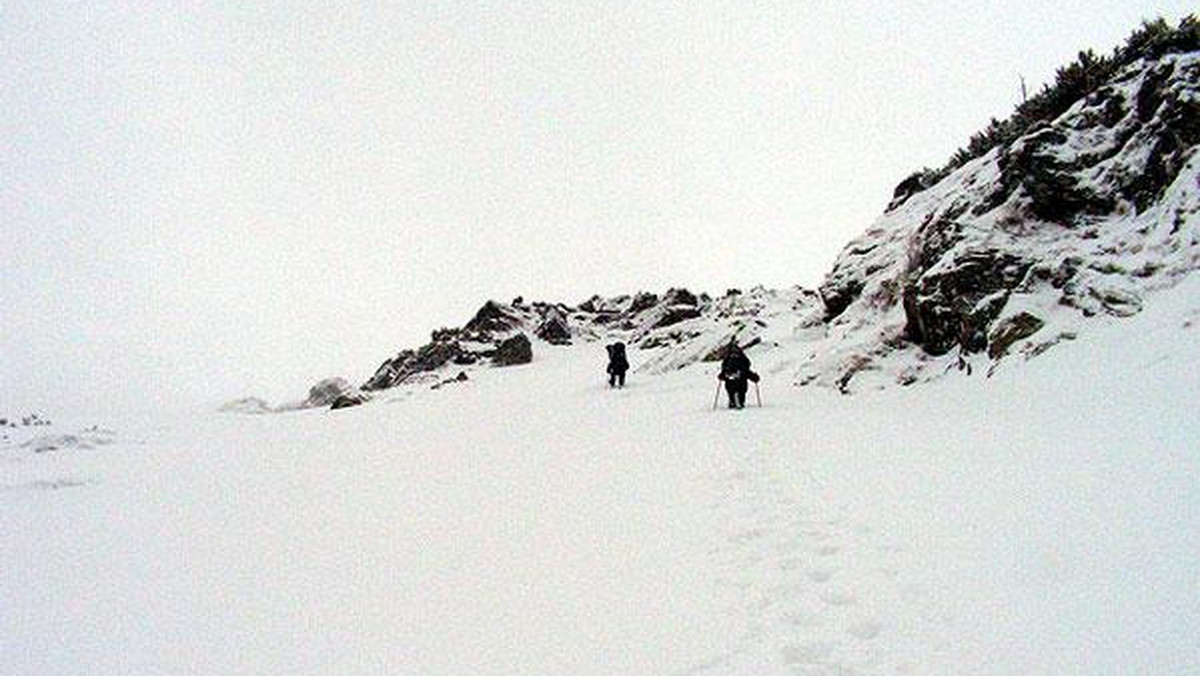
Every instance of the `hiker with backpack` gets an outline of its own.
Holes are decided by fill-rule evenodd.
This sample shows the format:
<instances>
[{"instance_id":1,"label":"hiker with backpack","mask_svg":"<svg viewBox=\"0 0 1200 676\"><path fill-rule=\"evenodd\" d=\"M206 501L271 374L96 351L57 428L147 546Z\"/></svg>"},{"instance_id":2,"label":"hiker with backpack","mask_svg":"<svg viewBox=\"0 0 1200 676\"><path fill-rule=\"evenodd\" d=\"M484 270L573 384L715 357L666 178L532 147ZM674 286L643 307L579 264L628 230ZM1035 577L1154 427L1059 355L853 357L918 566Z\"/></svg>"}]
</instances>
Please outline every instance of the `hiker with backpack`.
<instances>
[{"instance_id":1,"label":"hiker with backpack","mask_svg":"<svg viewBox=\"0 0 1200 676\"><path fill-rule=\"evenodd\" d=\"M625 383L625 375L629 368L629 363L626 357L625 346L621 341L606 347L609 359L607 370L609 377L609 387L623 388Z\"/></svg>"},{"instance_id":2,"label":"hiker with backpack","mask_svg":"<svg viewBox=\"0 0 1200 676\"><path fill-rule=\"evenodd\" d=\"M724 382L729 401L729 409L741 409L745 407L745 401L749 382L759 382L759 376L751 370L751 362L733 337L725 349L718 378Z\"/></svg>"}]
</instances>

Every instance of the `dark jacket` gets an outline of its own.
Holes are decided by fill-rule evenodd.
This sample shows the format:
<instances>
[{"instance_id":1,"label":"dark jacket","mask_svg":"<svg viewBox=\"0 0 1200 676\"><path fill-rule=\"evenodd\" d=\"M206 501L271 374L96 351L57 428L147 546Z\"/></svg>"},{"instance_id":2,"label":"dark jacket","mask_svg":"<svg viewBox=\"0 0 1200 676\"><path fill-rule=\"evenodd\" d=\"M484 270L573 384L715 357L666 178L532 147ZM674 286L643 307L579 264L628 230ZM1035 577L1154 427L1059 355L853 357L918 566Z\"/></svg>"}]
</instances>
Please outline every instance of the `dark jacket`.
<instances>
[{"instance_id":1,"label":"dark jacket","mask_svg":"<svg viewBox=\"0 0 1200 676\"><path fill-rule=\"evenodd\" d=\"M619 342L605 347L608 352L609 360L607 372L611 374L615 373L620 374L626 372L629 368L629 364L626 357L625 350L625 345Z\"/></svg>"},{"instance_id":2,"label":"dark jacket","mask_svg":"<svg viewBox=\"0 0 1200 676\"><path fill-rule=\"evenodd\" d=\"M740 348L734 347L728 350L722 361L721 368L718 378L726 382L727 388L744 389L749 381L758 382L759 378L757 374L752 371L750 360Z\"/></svg>"}]
</instances>

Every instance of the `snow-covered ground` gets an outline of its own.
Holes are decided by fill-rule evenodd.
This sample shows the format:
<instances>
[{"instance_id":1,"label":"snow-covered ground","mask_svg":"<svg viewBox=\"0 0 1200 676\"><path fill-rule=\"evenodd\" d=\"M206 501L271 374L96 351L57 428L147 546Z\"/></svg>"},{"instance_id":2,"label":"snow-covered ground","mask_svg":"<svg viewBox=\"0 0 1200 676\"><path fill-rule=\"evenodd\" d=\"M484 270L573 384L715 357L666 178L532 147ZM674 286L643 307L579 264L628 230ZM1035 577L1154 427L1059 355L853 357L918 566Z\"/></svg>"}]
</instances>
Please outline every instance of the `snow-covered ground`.
<instances>
[{"instance_id":1,"label":"snow-covered ground","mask_svg":"<svg viewBox=\"0 0 1200 676\"><path fill-rule=\"evenodd\" d=\"M635 372L623 392L605 388L601 346L538 347L533 365L476 371L466 383L385 391L367 406L255 416L198 412L194 417L62 421L49 428L8 429L0 451L0 672L7 674L1200 674L1200 277L1163 292L1135 318L1099 320L1098 328L1018 369L845 397L824 389L794 388L770 350L759 355L763 408L712 411L715 364L659 375Z\"/></svg>"}]
</instances>

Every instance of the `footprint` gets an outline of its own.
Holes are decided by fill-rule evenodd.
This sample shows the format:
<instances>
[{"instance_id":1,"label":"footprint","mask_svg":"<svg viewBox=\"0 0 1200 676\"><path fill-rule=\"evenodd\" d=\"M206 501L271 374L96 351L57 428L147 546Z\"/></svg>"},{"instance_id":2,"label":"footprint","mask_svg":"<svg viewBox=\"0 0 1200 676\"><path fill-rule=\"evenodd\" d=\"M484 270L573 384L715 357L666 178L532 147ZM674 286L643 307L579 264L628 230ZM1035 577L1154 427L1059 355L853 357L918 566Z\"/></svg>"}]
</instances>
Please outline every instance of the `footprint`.
<instances>
[{"instance_id":1,"label":"footprint","mask_svg":"<svg viewBox=\"0 0 1200 676\"><path fill-rule=\"evenodd\" d=\"M864 641L874 639L879 635L883 628L881 623L874 620L864 620L853 624L848 628L847 633L856 638Z\"/></svg>"}]
</instances>

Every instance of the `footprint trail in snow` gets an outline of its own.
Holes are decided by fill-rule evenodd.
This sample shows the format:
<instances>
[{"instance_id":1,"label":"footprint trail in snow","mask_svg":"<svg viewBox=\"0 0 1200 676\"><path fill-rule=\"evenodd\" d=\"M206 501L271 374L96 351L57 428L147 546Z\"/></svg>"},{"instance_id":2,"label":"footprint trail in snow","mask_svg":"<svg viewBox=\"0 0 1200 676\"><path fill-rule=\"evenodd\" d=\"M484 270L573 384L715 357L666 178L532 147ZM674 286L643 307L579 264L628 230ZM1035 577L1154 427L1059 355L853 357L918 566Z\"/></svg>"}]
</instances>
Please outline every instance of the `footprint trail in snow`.
<instances>
[{"instance_id":1,"label":"footprint trail in snow","mask_svg":"<svg viewBox=\"0 0 1200 676\"><path fill-rule=\"evenodd\" d=\"M948 620L903 572L905 547L863 523L854 523L810 471L800 480L784 481L775 459L779 453L801 453L800 449L774 448L765 434L739 419L731 432L734 444L707 479L714 495L710 507L727 526L723 539L708 552L721 576L713 582L728 603L728 612L739 618L747 629L734 650L694 667L688 674L784 673L789 674L898 674L923 672L931 655L914 654L908 646L938 646L938 634L946 635Z\"/></svg>"}]
</instances>

